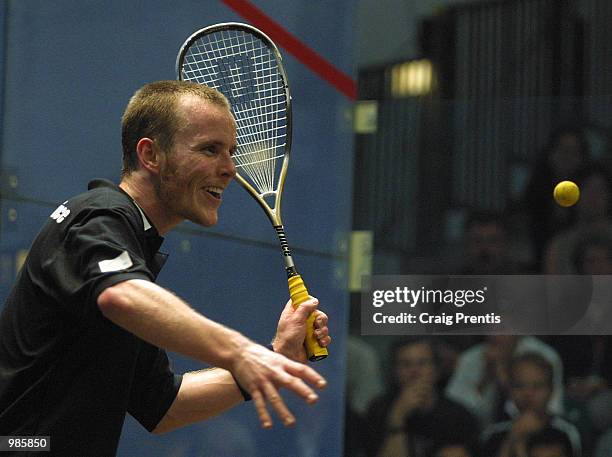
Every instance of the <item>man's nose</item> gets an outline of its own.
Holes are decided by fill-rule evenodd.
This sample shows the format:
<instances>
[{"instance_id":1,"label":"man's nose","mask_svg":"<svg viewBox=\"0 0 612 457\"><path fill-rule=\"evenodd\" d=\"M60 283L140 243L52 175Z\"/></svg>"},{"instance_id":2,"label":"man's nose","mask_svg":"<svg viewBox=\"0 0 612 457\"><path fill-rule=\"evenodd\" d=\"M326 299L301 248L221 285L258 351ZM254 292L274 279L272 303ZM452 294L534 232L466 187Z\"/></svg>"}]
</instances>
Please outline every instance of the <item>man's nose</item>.
<instances>
[{"instance_id":1,"label":"man's nose","mask_svg":"<svg viewBox=\"0 0 612 457\"><path fill-rule=\"evenodd\" d=\"M236 167L233 159L229 153L228 154L224 154L221 165L221 173L226 176L233 178L236 174Z\"/></svg>"}]
</instances>

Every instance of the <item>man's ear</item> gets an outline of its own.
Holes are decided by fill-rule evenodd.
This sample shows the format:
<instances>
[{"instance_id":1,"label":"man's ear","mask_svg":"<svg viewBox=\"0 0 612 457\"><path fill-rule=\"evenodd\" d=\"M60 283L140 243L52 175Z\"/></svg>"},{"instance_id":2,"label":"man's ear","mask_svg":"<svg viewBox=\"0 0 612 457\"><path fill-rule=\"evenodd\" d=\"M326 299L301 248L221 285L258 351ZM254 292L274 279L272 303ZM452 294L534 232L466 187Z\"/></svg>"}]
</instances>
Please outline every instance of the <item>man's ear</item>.
<instances>
[{"instance_id":1,"label":"man's ear","mask_svg":"<svg viewBox=\"0 0 612 457\"><path fill-rule=\"evenodd\" d=\"M157 147L152 139L144 137L139 140L136 146L136 152L140 166L152 173L158 174L161 166L161 150Z\"/></svg>"}]
</instances>

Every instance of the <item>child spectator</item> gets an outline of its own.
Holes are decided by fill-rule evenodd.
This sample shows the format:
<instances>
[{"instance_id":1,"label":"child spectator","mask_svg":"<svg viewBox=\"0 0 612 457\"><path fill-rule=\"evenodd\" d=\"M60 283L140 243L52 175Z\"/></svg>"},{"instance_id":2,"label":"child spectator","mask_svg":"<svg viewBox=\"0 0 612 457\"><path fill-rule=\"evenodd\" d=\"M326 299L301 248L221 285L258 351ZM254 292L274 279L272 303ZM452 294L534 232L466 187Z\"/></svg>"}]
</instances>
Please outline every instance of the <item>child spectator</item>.
<instances>
[{"instance_id":1,"label":"child spectator","mask_svg":"<svg viewBox=\"0 0 612 457\"><path fill-rule=\"evenodd\" d=\"M528 450L528 444L531 437L536 433L549 429L553 429L564 434L571 444L572 457L581 457L581 442L579 434L575 426L558 416L550 414L547 408L553 389L553 369L550 363L540 355L535 353L525 353L512 360L510 375L510 395L519 413L513 420L500 422L489 427L483 434L483 455L490 457L529 457Z\"/></svg>"}]
</instances>

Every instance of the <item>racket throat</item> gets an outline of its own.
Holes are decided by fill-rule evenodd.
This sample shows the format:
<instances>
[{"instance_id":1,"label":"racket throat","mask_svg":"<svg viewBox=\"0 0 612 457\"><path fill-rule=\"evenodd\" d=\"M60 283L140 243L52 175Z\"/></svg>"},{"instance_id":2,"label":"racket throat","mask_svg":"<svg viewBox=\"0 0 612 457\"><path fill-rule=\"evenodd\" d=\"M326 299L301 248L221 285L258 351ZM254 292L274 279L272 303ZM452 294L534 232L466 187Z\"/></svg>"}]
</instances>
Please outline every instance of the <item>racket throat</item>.
<instances>
[{"instance_id":1,"label":"racket throat","mask_svg":"<svg viewBox=\"0 0 612 457\"><path fill-rule=\"evenodd\" d=\"M293 261L291 253L286 236L283 225L275 225L274 228L276 231L280 243L286 270L287 276L289 278L298 274Z\"/></svg>"}]
</instances>

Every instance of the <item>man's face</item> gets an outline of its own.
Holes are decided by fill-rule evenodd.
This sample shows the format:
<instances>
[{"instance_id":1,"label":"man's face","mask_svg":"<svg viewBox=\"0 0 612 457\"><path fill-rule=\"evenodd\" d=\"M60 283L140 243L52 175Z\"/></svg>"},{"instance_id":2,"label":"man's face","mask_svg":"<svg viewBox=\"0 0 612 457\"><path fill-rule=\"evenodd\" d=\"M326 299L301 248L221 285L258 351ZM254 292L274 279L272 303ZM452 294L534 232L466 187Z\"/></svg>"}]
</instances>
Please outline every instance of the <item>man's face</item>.
<instances>
[{"instance_id":1,"label":"man's face","mask_svg":"<svg viewBox=\"0 0 612 457\"><path fill-rule=\"evenodd\" d=\"M529 457L568 457L564 450L563 446L559 444L552 444L546 445L542 444L532 448L529 453Z\"/></svg>"},{"instance_id":2,"label":"man's face","mask_svg":"<svg viewBox=\"0 0 612 457\"><path fill-rule=\"evenodd\" d=\"M505 232L502 226L494 222L489 222L485 223L475 223L469 229L467 233L467 254L472 265L483 274L487 273L495 269L505 260L506 248Z\"/></svg>"},{"instance_id":3,"label":"man's face","mask_svg":"<svg viewBox=\"0 0 612 457\"><path fill-rule=\"evenodd\" d=\"M436 370L433 351L428 343L414 343L403 347L398 350L395 363L396 369L396 375L399 385L404 386L414 382L421 381L429 382L433 384L436 380Z\"/></svg>"},{"instance_id":4,"label":"man's face","mask_svg":"<svg viewBox=\"0 0 612 457\"><path fill-rule=\"evenodd\" d=\"M186 219L204 226L216 225L218 218L217 210L221 204L221 194L235 175L236 171L231 156L236 148L236 125L231 113L223 107L217 106L198 97L185 95L178 101L178 108L187 122L185 127L176 132L171 151L164 155L156 188L157 195L171 219Z\"/></svg>"},{"instance_id":5,"label":"man's face","mask_svg":"<svg viewBox=\"0 0 612 457\"><path fill-rule=\"evenodd\" d=\"M520 412L530 411L538 413L545 413L552 393L552 387L545 371L537 365L527 362L516 364L512 373L511 386L511 397Z\"/></svg>"}]
</instances>

